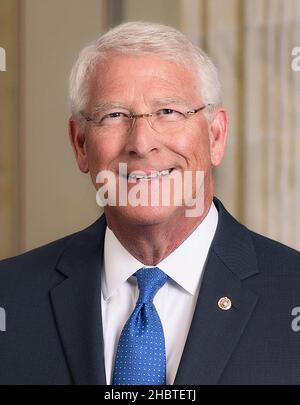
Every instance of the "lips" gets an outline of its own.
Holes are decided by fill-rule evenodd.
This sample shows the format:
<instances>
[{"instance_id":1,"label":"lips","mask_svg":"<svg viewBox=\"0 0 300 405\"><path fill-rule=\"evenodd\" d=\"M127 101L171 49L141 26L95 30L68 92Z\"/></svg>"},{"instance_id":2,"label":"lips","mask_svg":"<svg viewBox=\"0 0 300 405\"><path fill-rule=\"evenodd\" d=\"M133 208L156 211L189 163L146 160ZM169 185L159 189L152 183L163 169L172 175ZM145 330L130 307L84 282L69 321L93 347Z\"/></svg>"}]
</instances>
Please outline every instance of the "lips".
<instances>
[{"instance_id":1,"label":"lips","mask_svg":"<svg viewBox=\"0 0 300 405\"><path fill-rule=\"evenodd\" d=\"M159 177L163 177L167 176L172 172L173 168L169 169L164 169L160 171L151 171L150 174L148 170L144 172L142 171L136 171L132 172L127 176L128 180L133 180L138 181L136 180L143 181L147 181L159 178Z\"/></svg>"}]
</instances>

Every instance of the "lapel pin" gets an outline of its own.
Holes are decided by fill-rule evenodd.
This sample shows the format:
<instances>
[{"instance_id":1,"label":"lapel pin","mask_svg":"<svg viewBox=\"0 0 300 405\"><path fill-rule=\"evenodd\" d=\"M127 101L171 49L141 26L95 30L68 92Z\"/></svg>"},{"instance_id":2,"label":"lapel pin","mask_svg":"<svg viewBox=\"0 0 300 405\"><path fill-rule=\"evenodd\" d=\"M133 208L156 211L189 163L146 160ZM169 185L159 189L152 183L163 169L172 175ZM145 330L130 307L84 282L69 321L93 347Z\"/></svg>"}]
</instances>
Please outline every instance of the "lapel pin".
<instances>
[{"instance_id":1,"label":"lapel pin","mask_svg":"<svg viewBox=\"0 0 300 405\"><path fill-rule=\"evenodd\" d=\"M228 310L230 309L232 305L231 300L227 297L221 297L218 302L218 307L222 310Z\"/></svg>"}]
</instances>

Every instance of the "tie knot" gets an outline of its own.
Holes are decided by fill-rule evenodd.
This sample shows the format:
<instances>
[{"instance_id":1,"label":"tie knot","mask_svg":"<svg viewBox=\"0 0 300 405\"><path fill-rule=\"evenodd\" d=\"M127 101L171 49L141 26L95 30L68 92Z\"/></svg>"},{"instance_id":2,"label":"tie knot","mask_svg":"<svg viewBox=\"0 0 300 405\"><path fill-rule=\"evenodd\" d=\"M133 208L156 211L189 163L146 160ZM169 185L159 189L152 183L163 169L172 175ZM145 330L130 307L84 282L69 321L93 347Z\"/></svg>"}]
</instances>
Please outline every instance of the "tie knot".
<instances>
[{"instance_id":1,"label":"tie knot","mask_svg":"<svg viewBox=\"0 0 300 405\"><path fill-rule=\"evenodd\" d=\"M162 286L167 282L168 276L157 267L151 268L142 268L135 273L135 275L137 278L139 289L139 297L138 302L147 303L152 302L155 295Z\"/></svg>"}]
</instances>

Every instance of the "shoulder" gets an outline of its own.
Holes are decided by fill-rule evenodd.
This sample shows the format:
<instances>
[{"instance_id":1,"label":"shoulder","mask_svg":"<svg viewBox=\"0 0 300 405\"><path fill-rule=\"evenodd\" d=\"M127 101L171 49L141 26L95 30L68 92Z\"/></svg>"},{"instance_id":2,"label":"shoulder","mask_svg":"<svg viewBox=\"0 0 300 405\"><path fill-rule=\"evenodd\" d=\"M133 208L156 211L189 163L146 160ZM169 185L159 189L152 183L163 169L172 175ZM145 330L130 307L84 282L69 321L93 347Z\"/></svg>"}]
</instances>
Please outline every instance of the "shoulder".
<instances>
[{"instance_id":1,"label":"shoulder","mask_svg":"<svg viewBox=\"0 0 300 405\"><path fill-rule=\"evenodd\" d=\"M0 261L0 292L4 287L6 290L9 285L17 286L18 283L24 282L28 284L35 280L35 282L42 279L48 278L49 272L52 272L60 258L63 254L73 242L80 241L81 244L90 243L92 229L93 231L99 222L99 219L96 222L85 229L78 232L74 233L52 242L16 256L9 258Z\"/></svg>"},{"instance_id":2,"label":"shoulder","mask_svg":"<svg viewBox=\"0 0 300 405\"><path fill-rule=\"evenodd\" d=\"M219 199L213 198L218 211L218 226L214 242L214 248L217 252L229 266L234 267L237 273L243 278L248 274L253 274L253 268L257 267L261 276L300 276L300 252L279 242L257 233L249 229L237 221L225 208Z\"/></svg>"},{"instance_id":3,"label":"shoulder","mask_svg":"<svg viewBox=\"0 0 300 405\"><path fill-rule=\"evenodd\" d=\"M34 249L22 254L9 258L0 261L0 291L2 296L10 295L17 289L19 285L37 286L41 281L49 278L49 274L55 266L60 256L74 237L77 234L73 234L55 241L43 246Z\"/></svg>"},{"instance_id":4,"label":"shoulder","mask_svg":"<svg viewBox=\"0 0 300 405\"><path fill-rule=\"evenodd\" d=\"M67 236L42 246L36 248L29 251L10 258L4 259L0 261L0 274L6 269L15 268L19 266L25 267L23 266L29 265L33 262L40 261L48 262L53 257L57 257L57 255L68 243L76 234L71 235Z\"/></svg>"},{"instance_id":5,"label":"shoulder","mask_svg":"<svg viewBox=\"0 0 300 405\"><path fill-rule=\"evenodd\" d=\"M269 275L276 276L289 275L300 276L300 252L279 242L266 237L250 230L250 235L252 239L257 258L258 265L261 271L263 271Z\"/></svg>"}]
</instances>

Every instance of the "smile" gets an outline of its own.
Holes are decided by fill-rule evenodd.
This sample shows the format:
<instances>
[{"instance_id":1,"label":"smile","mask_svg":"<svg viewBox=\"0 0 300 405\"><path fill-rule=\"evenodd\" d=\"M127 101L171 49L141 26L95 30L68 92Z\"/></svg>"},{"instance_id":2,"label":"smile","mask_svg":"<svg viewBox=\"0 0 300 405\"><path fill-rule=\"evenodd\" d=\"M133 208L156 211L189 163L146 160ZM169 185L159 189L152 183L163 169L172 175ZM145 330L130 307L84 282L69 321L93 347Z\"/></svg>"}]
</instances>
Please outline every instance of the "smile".
<instances>
[{"instance_id":1,"label":"smile","mask_svg":"<svg viewBox=\"0 0 300 405\"><path fill-rule=\"evenodd\" d=\"M160 171L152 172L152 173L148 175L140 173L132 173L127 176L128 180L131 180L148 181L162 177L168 176L173 170L173 168L169 169L167 169Z\"/></svg>"}]
</instances>

